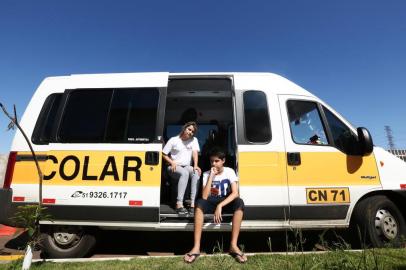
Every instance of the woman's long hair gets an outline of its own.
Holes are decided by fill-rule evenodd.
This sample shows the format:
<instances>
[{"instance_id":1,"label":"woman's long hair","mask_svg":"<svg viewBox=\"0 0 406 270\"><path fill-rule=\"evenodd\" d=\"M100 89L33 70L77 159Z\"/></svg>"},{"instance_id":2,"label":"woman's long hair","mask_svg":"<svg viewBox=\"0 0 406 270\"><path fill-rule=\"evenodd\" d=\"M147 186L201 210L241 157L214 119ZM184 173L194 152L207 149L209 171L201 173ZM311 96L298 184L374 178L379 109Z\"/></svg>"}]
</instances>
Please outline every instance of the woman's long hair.
<instances>
[{"instance_id":1,"label":"woman's long hair","mask_svg":"<svg viewBox=\"0 0 406 270\"><path fill-rule=\"evenodd\" d=\"M196 135L198 128L196 122L192 121L190 121L186 123L182 126L181 132L179 134L180 137L184 132L188 126L193 126L194 130L193 137Z\"/></svg>"}]
</instances>

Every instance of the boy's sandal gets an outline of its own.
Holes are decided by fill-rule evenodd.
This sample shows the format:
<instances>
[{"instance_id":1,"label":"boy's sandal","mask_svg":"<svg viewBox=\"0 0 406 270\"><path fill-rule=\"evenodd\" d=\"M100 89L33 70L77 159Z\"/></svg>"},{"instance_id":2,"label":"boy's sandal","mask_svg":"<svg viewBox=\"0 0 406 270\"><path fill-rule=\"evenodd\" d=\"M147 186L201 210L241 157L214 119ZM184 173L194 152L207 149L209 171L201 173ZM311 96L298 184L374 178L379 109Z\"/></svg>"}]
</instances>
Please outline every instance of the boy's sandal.
<instances>
[{"instance_id":1,"label":"boy's sandal","mask_svg":"<svg viewBox=\"0 0 406 270\"><path fill-rule=\"evenodd\" d=\"M192 264L191 263L195 262L195 261L200 255L200 253L188 253L186 254L185 254L184 258L184 262L188 263ZM187 257L192 258L189 260L187 260Z\"/></svg>"},{"instance_id":2,"label":"boy's sandal","mask_svg":"<svg viewBox=\"0 0 406 270\"><path fill-rule=\"evenodd\" d=\"M176 208L176 213L180 215L185 215L189 213L186 208L182 207L178 208Z\"/></svg>"},{"instance_id":3,"label":"boy's sandal","mask_svg":"<svg viewBox=\"0 0 406 270\"><path fill-rule=\"evenodd\" d=\"M248 258L246 258L244 253L230 252L229 251L229 255L233 257L237 262L242 263L246 263L247 259Z\"/></svg>"}]
</instances>

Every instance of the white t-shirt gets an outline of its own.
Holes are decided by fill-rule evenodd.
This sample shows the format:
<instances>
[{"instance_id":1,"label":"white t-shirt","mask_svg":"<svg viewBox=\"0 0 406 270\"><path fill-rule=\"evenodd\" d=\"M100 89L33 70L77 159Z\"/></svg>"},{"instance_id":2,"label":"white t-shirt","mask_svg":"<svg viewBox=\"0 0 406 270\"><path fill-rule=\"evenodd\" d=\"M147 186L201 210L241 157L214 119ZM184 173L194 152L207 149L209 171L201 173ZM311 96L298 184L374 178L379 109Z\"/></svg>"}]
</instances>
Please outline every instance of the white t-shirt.
<instances>
[{"instance_id":1,"label":"white t-shirt","mask_svg":"<svg viewBox=\"0 0 406 270\"><path fill-rule=\"evenodd\" d=\"M163 149L163 153L167 155L170 153L171 155L171 159L175 161L178 164L184 166L191 165L192 153L195 150L199 152L200 150L197 138L194 137L188 140L184 141L178 136L177 136L170 138L168 142L166 144Z\"/></svg>"},{"instance_id":2,"label":"white t-shirt","mask_svg":"<svg viewBox=\"0 0 406 270\"><path fill-rule=\"evenodd\" d=\"M208 196L219 197L227 197L231 192L231 184L238 181L238 179L233 169L232 169L228 167L223 167L223 172L220 174L216 175L212 181L210 195ZM207 183L210 173L210 171L207 171L203 173L203 187L205 187Z\"/></svg>"}]
</instances>

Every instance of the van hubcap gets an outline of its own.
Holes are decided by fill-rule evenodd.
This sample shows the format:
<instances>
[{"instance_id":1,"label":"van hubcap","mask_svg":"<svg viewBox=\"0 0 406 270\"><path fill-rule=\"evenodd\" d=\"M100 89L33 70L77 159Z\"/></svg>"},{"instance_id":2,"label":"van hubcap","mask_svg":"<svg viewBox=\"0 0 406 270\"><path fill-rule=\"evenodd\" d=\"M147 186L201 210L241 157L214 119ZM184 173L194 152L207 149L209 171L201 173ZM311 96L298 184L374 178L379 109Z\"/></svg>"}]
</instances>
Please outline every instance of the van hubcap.
<instances>
[{"instance_id":1,"label":"van hubcap","mask_svg":"<svg viewBox=\"0 0 406 270\"><path fill-rule=\"evenodd\" d=\"M398 233L398 225L396 220L389 211L388 211L384 209L381 209L377 211L375 219L375 227L377 231L378 235L383 235L386 239L391 240L395 239Z\"/></svg>"},{"instance_id":2,"label":"van hubcap","mask_svg":"<svg viewBox=\"0 0 406 270\"><path fill-rule=\"evenodd\" d=\"M60 232L55 232L53 233L53 237L55 241L59 246L68 247L74 246L80 241L81 237L81 236L80 232L74 232L58 231Z\"/></svg>"}]
</instances>

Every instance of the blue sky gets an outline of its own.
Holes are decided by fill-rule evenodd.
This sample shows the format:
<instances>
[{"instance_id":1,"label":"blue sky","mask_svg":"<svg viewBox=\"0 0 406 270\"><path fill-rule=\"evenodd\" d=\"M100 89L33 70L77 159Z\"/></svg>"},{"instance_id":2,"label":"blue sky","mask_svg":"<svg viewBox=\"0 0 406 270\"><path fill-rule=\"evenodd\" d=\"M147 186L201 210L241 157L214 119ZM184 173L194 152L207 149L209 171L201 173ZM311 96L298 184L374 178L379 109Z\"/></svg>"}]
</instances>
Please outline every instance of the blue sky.
<instances>
[{"instance_id":1,"label":"blue sky","mask_svg":"<svg viewBox=\"0 0 406 270\"><path fill-rule=\"evenodd\" d=\"M284 76L315 94L337 110L355 126L365 126L370 130L376 145L388 147L383 126L388 125L392 128L395 146L406 149L406 126L403 118L406 113L406 1L327 1L323 0L289 1L208 1L122 1L86 0L56 1L40 0L34 1L0 0L0 100L10 111L15 103L20 117L34 92L44 77L70 74L151 71L187 72L200 71L260 71L273 72ZM13 132L6 132L8 120L0 113L0 153L7 153L10 148Z\"/></svg>"}]
</instances>

